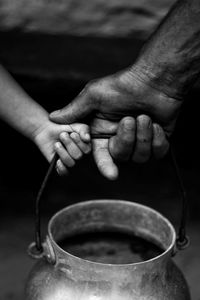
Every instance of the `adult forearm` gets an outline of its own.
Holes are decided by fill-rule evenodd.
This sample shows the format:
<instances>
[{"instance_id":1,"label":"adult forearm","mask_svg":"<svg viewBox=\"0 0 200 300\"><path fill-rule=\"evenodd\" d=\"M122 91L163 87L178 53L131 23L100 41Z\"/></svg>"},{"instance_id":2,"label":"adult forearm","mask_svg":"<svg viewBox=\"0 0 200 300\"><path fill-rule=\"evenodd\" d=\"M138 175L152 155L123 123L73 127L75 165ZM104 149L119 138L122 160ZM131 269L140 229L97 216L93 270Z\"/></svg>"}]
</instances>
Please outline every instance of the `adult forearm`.
<instances>
[{"instance_id":1,"label":"adult forearm","mask_svg":"<svg viewBox=\"0 0 200 300\"><path fill-rule=\"evenodd\" d=\"M29 97L26 93L4 69L1 65L0 67L0 118L27 137L33 139L36 132L44 123L48 119L48 115L46 111L37 103Z\"/></svg>"},{"instance_id":2,"label":"adult forearm","mask_svg":"<svg viewBox=\"0 0 200 300\"><path fill-rule=\"evenodd\" d=\"M200 73L200 0L180 0L174 5L168 14L143 48L139 57L132 69L140 76L148 79L150 84L168 95L168 96L181 99L194 83Z\"/></svg>"}]
</instances>

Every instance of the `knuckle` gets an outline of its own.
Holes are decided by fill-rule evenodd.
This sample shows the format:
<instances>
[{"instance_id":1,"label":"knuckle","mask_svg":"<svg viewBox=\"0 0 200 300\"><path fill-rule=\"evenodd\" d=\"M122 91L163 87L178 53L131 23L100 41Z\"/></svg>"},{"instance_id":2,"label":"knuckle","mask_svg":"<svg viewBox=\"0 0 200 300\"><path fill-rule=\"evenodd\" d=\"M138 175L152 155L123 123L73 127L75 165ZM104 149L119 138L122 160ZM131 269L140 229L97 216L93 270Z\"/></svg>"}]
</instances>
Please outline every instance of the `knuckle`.
<instances>
[{"instance_id":1,"label":"knuckle","mask_svg":"<svg viewBox=\"0 0 200 300\"><path fill-rule=\"evenodd\" d=\"M150 155L138 154L140 155L134 156L133 157L133 161L137 163L144 163L148 161L150 157Z\"/></svg>"},{"instance_id":2,"label":"knuckle","mask_svg":"<svg viewBox=\"0 0 200 300\"><path fill-rule=\"evenodd\" d=\"M113 158L119 160L123 160L124 156L124 153L122 151L118 151L120 150L115 148L110 151L110 152Z\"/></svg>"},{"instance_id":3,"label":"knuckle","mask_svg":"<svg viewBox=\"0 0 200 300\"><path fill-rule=\"evenodd\" d=\"M137 142L141 144L149 144L151 142L151 138L147 136L143 136L139 135L137 137Z\"/></svg>"},{"instance_id":4,"label":"knuckle","mask_svg":"<svg viewBox=\"0 0 200 300\"><path fill-rule=\"evenodd\" d=\"M131 140L127 139L123 140L113 139L110 144L109 146L109 150L112 157L117 160L121 161L125 161L129 160L129 158L133 149L134 143L132 139Z\"/></svg>"},{"instance_id":5,"label":"knuckle","mask_svg":"<svg viewBox=\"0 0 200 300\"><path fill-rule=\"evenodd\" d=\"M130 156L129 154L125 153L116 153L115 156L112 156L117 160L123 162L125 162L129 160Z\"/></svg>"},{"instance_id":6,"label":"knuckle","mask_svg":"<svg viewBox=\"0 0 200 300\"><path fill-rule=\"evenodd\" d=\"M79 153L77 150L76 157L77 161L78 160L82 158L83 155L81 151Z\"/></svg>"},{"instance_id":7,"label":"knuckle","mask_svg":"<svg viewBox=\"0 0 200 300\"><path fill-rule=\"evenodd\" d=\"M166 147L155 148L155 147L153 148L154 156L159 159L164 157L167 153L169 149L169 146L164 146Z\"/></svg>"},{"instance_id":8,"label":"knuckle","mask_svg":"<svg viewBox=\"0 0 200 300\"><path fill-rule=\"evenodd\" d=\"M64 166L62 161L61 160L60 158L57 162L56 166L57 172L60 176L65 175L67 172L67 170L65 166Z\"/></svg>"},{"instance_id":9,"label":"knuckle","mask_svg":"<svg viewBox=\"0 0 200 300\"><path fill-rule=\"evenodd\" d=\"M153 148L157 150L163 150L168 149L169 145L167 144L169 143L164 140L158 140L153 143Z\"/></svg>"},{"instance_id":10,"label":"knuckle","mask_svg":"<svg viewBox=\"0 0 200 300\"><path fill-rule=\"evenodd\" d=\"M80 131L84 133L86 132L86 133L90 131L90 129L89 125L85 124L80 125L82 126Z\"/></svg>"},{"instance_id":11,"label":"knuckle","mask_svg":"<svg viewBox=\"0 0 200 300\"><path fill-rule=\"evenodd\" d=\"M64 158L63 156L63 161L65 165L65 166L72 167L75 165L75 164L74 160L70 157L69 156L65 156Z\"/></svg>"},{"instance_id":12,"label":"knuckle","mask_svg":"<svg viewBox=\"0 0 200 300\"><path fill-rule=\"evenodd\" d=\"M142 147L138 149L137 147L133 155L133 161L140 163L143 163L148 161L151 155L151 148L149 147Z\"/></svg>"},{"instance_id":13,"label":"knuckle","mask_svg":"<svg viewBox=\"0 0 200 300\"><path fill-rule=\"evenodd\" d=\"M83 148L84 153L86 154L90 153L91 149L89 146L87 146Z\"/></svg>"},{"instance_id":14,"label":"knuckle","mask_svg":"<svg viewBox=\"0 0 200 300\"><path fill-rule=\"evenodd\" d=\"M124 148L120 148L114 147L116 148L110 149L111 156L115 159L119 161L128 161L130 157L133 147Z\"/></svg>"},{"instance_id":15,"label":"knuckle","mask_svg":"<svg viewBox=\"0 0 200 300\"><path fill-rule=\"evenodd\" d=\"M91 96L95 95L96 87L97 86L96 81L92 80L94 81L91 81L87 84L86 85L84 89L84 90L87 95L93 97Z\"/></svg>"},{"instance_id":16,"label":"knuckle","mask_svg":"<svg viewBox=\"0 0 200 300\"><path fill-rule=\"evenodd\" d=\"M157 141L153 143L153 148L157 150L164 148L165 148L165 146L162 141Z\"/></svg>"},{"instance_id":17,"label":"knuckle","mask_svg":"<svg viewBox=\"0 0 200 300\"><path fill-rule=\"evenodd\" d=\"M126 131L124 132L123 133L123 134L118 135L117 138L116 137L114 141L115 147L113 148L117 148L124 149L128 147L132 147L135 141L135 136L134 132L129 132L131 131L127 132Z\"/></svg>"},{"instance_id":18,"label":"knuckle","mask_svg":"<svg viewBox=\"0 0 200 300\"><path fill-rule=\"evenodd\" d=\"M119 141L119 145L120 145L124 147L128 145L132 145L133 144L135 140L135 136L134 132L126 132L128 133L124 133L123 137L122 135Z\"/></svg>"},{"instance_id":19,"label":"knuckle","mask_svg":"<svg viewBox=\"0 0 200 300\"><path fill-rule=\"evenodd\" d=\"M125 136L121 139L121 143L120 141L119 147L118 147L120 152L126 151L127 147L129 148L133 148L134 141L134 137L132 136Z\"/></svg>"}]
</instances>

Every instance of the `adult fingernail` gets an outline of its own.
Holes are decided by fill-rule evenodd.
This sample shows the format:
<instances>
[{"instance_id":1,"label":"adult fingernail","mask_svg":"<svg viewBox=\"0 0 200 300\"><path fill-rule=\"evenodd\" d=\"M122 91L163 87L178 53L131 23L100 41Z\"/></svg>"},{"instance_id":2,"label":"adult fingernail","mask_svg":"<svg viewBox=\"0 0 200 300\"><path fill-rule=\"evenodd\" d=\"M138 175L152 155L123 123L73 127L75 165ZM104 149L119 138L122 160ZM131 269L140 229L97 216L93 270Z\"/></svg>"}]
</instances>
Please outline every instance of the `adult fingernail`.
<instances>
[{"instance_id":1,"label":"adult fingernail","mask_svg":"<svg viewBox=\"0 0 200 300\"><path fill-rule=\"evenodd\" d=\"M51 113L50 112L50 117L56 117L58 114L59 116L60 110L57 110L55 111Z\"/></svg>"},{"instance_id":2,"label":"adult fingernail","mask_svg":"<svg viewBox=\"0 0 200 300\"><path fill-rule=\"evenodd\" d=\"M133 121L134 120L128 119L127 118L124 122L125 129L130 130L132 130L133 129L135 125Z\"/></svg>"},{"instance_id":3,"label":"adult fingernail","mask_svg":"<svg viewBox=\"0 0 200 300\"><path fill-rule=\"evenodd\" d=\"M151 128L152 122L150 118L146 115L141 115L137 117L137 125L142 128Z\"/></svg>"}]
</instances>

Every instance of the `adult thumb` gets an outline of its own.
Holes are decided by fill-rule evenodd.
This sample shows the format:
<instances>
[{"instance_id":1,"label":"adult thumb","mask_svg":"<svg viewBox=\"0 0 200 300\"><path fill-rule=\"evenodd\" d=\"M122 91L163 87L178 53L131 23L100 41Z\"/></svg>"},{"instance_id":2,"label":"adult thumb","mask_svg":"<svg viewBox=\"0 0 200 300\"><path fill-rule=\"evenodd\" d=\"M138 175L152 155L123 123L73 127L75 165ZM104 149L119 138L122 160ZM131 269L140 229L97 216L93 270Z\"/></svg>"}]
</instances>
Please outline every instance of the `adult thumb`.
<instances>
[{"instance_id":1,"label":"adult thumb","mask_svg":"<svg viewBox=\"0 0 200 300\"><path fill-rule=\"evenodd\" d=\"M80 120L87 116L93 112L95 107L92 103L92 102L90 98L87 94L87 92L84 92L77 96L75 99L62 109L52 112L49 117L52 122L63 124L69 124Z\"/></svg>"}]
</instances>

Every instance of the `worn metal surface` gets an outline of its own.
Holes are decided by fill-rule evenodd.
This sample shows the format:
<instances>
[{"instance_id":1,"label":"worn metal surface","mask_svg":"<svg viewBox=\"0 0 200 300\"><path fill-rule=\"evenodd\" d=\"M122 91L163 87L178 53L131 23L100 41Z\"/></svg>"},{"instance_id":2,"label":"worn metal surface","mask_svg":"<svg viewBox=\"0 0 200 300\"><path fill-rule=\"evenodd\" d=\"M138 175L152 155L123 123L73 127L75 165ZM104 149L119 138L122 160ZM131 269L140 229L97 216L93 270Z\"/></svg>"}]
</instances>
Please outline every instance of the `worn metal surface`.
<instances>
[{"instance_id":1,"label":"worn metal surface","mask_svg":"<svg viewBox=\"0 0 200 300\"><path fill-rule=\"evenodd\" d=\"M127 299L142 300L154 300L159 299L168 300L190 300L189 291L186 282L181 272L172 261L171 257L175 242L175 232L172 226L167 219L155 211L147 207L131 202L115 200L97 200L77 204L64 209L58 213L51 219L48 229L48 242L45 246L45 256L48 256L48 261L44 258L39 261L31 272L26 288L26 300L45 300L88 299L86 300L98 299L129 300ZM137 263L118 265L97 263L81 259L66 252L59 247L57 242L64 237L77 234L76 233L92 231L101 231L106 229L133 232L134 234L153 241L162 247L165 251L160 255L147 261Z\"/></svg>"}]
</instances>

